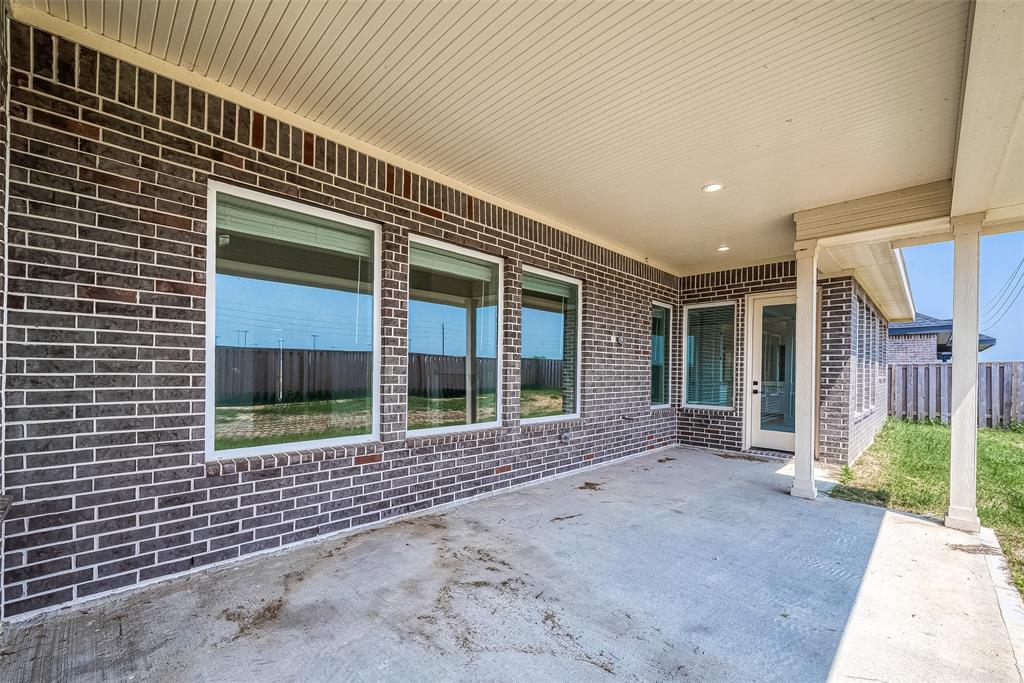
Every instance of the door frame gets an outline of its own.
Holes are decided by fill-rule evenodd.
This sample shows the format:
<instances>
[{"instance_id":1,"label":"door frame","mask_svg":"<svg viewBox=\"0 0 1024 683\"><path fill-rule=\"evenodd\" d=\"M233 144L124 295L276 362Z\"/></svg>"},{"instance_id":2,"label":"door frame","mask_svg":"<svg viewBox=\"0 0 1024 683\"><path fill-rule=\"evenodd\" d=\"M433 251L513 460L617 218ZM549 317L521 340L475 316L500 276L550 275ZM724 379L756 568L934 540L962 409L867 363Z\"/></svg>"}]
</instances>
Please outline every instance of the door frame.
<instances>
[{"instance_id":1,"label":"door frame","mask_svg":"<svg viewBox=\"0 0 1024 683\"><path fill-rule=\"evenodd\" d=\"M743 385L744 407L743 432L743 450L749 450L752 446L752 440L754 428L754 420L759 418L759 412L755 413L753 406L753 394L752 377L754 373L753 361L754 327L755 304L777 299L779 303L796 303L797 289L788 289L757 293L747 295L745 300L744 323L744 360Z\"/></svg>"}]
</instances>

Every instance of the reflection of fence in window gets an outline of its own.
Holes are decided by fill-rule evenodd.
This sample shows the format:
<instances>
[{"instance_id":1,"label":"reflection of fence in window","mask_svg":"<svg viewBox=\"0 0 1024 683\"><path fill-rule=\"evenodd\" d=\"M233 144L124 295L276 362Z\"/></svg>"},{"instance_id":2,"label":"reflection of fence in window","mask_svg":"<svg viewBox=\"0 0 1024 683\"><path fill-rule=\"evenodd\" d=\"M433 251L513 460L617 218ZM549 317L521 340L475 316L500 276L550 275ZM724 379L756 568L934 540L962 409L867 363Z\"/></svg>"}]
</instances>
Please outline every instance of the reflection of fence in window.
<instances>
[{"instance_id":1,"label":"reflection of fence in window","mask_svg":"<svg viewBox=\"0 0 1024 683\"><path fill-rule=\"evenodd\" d=\"M250 348L218 346L216 350L215 369L216 404L220 406L261 404L363 397L371 385L372 356L369 352L322 350ZM465 357L412 353L409 357L409 393L416 396L455 397L465 395ZM562 361L553 359L522 359L522 389L528 389L560 386L562 375ZM475 358L476 374L486 385L479 388L482 394L495 391L496 363L495 358Z\"/></svg>"}]
</instances>

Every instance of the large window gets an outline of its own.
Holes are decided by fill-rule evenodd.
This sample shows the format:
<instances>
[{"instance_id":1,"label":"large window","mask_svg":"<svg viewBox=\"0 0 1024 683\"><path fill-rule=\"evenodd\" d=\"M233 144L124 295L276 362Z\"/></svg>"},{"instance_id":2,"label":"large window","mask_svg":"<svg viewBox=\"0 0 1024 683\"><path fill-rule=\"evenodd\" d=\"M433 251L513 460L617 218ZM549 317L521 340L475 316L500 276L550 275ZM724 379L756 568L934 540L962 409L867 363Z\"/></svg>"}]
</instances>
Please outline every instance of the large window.
<instances>
[{"instance_id":1,"label":"large window","mask_svg":"<svg viewBox=\"0 0 1024 683\"><path fill-rule=\"evenodd\" d=\"M651 375L651 405L656 406L668 405L670 401L670 361L671 309L666 306L653 303L651 315L651 351L650 355Z\"/></svg>"},{"instance_id":2,"label":"large window","mask_svg":"<svg viewBox=\"0 0 1024 683\"><path fill-rule=\"evenodd\" d=\"M212 451L237 454L285 450L281 446L294 447L351 441L374 432L375 323L375 233L371 224L245 191L233 190L212 195L216 218L211 242L215 255L212 316L212 361L207 366L214 397L208 438Z\"/></svg>"},{"instance_id":3,"label":"large window","mask_svg":"<svg viewBox=\"0 0 1024 683\"><path fill-rule=\"evenodd\" d=\"M408 430L415 430L495 423L499 420L499 341L501 269L500 260L418 239L409 244L409 316Z\"/></svg>"},{"instance_id":4,"label":"large window","mask_svg":"<svg viewBox=\"0 0 1024 683\"><path fill-rule=\"evenodd\" d=\"M522 278L522 349L521 376L521 418L530 419L578 414L579 342L579 313L580 283L575 280L527 269Z\"/></svg>"},{"instance_id":5,"label":"large window","mask_svg":"<svg viewBox=\"0 0 1024 683\"><path fill-rule=\"evenodd\" d=\"M688 308L686 312L686 361L685 404L694 406L732 407L734 388L734 305L725 305L697 306Z\"/></svg>"}]
</instances>

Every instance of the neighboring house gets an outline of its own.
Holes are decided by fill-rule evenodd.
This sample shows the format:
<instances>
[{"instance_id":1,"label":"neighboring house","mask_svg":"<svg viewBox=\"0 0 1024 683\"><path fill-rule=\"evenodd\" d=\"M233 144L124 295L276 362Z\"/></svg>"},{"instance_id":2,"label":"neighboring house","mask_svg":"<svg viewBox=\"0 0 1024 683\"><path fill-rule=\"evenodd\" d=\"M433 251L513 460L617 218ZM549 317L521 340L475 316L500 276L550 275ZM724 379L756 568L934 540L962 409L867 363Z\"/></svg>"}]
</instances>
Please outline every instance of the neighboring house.
<instances>
[{"instance_id":1,"label":"neighboring house","mask_svg":"<svg viewBox=\"0 0 1024 683\"><path fill-rule=\"evenodd\" d=\"M1000 42L969 34L1000 29L1000 20L970 21L970 5L862 6L881 38L860 49L860 13L822 5L830 40L808 40L799 4L751 5L744 20L777 27L756 35L709 11L708 41L681 40L651 11L613 22L601 2L572 8L575 25L592 24L591 44L621 47L668 39L670 47L635 50L612 69L581 67L603 51L579 49L552 5L499 20L505 4L457 6L428 23L423 5L400 3L379 13L360 4L224 3L192 14L152 2L95 14L78 2L44 4L53 15L18 1L0 36L0 74L4 159L5 349L2 490L13 501L2 529L4 619L675 444L703 446L717 453L770 452L794 455L793 496L816 497L814 462L852 463L886 418L887 325L915 317L898 243L956 237L958 282L975 281L985 205L954 215L953 164L976 168L1002 155L1004 126L957 126L960 92L979 98L988 113L1020 99L985 73L994 60L980 59L965 86L963 50ZM970 528L975 501L957 487L950 518ZM421 14L422 36L386 22L411 10ZM953 476L973 472L973 454L955 449ZM720 193L705 175L718 169L737 182ZM735 53L752 57L710 68L689 65ZM365 127L334 117L340 106L358 109ZM976 302L958 302L957 321L977 320ZM569 69L544 97L532 94L560 69ZM455 21L444 40L427 25ZM978 173L957 172L956 183L980 182ZM1003 206L1024 206L1005 192Z\"/></svg>"},{"instance_id":2,"label":"neighboring house","mask_svg":"<svg viewBox=\"0 0 1024 683\"><path fill-rule=\"evenodd\" d=\"M937 361L948 362L952 356L952 343L953 321L949 319L938 319L918 312L913 321L890 323L888 327L889 342L888 347L888 360L889 364L902 363L929 363ZM978 334L978 352L984 351L996 345L996 338L983 334Z\"/></svg>"}]
</instances>

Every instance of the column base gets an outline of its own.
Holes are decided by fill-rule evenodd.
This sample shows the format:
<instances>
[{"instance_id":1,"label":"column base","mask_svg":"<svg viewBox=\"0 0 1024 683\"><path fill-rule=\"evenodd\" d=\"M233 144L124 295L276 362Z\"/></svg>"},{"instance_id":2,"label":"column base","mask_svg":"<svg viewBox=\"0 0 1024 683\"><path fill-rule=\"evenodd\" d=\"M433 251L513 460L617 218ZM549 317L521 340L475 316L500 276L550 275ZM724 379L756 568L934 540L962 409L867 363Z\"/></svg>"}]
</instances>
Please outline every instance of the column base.
<instances>
[{"instance_id":1,"label":"column base","mask_svg":"<svg viewBox=\"0 0 1024 683\"><path fill-rule=\"evenodd\" d=\"M791 488L790 495L806 499L813 500L817 498L817 491L815 483L812 481L810 482L794 482Z\"/></svg>"},{"instance_id":2,"label":"column base","mask_svg":"<svg viewBox=\"0 0 1024 683\"><path fill-rule=\"evenodd\" d=\"M980 522L975 509L957 508L951 506L949 509L944 521L946 527L970 533L978 533L980 530Z\"/></svg>"}]
</instances>

